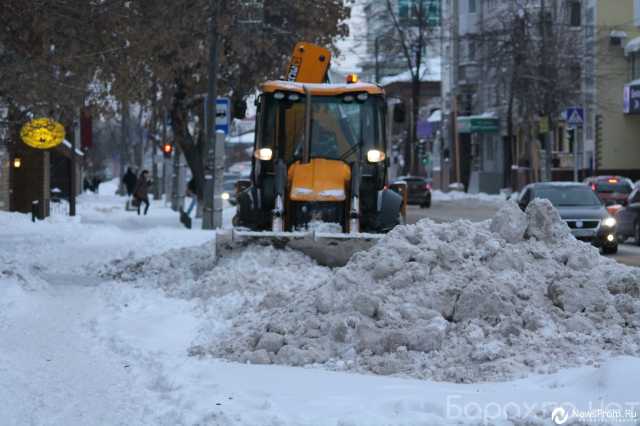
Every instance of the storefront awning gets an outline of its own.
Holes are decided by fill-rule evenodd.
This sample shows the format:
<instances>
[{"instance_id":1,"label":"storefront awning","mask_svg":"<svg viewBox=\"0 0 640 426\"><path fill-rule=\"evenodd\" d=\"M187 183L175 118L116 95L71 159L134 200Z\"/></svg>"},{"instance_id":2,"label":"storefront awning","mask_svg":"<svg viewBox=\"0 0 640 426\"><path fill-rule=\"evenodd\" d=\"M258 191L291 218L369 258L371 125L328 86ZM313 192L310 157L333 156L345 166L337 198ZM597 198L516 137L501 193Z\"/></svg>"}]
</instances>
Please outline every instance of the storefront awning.
<instances>
[{"instance_id":1,"label":"storefront awning","mask_svg":"<svg viewBox=\"0 0 640 426\"><path fill-rule=\"evenodd\" d=\"M625 55L629 55L637 52L640 51L640 37L636 37L628 42L625 47Z\"/></svg>"},{"instance_id":2,"label":"storefront awning","mask_svg":"<svg viewBox=\"0 0 640 426\"><path fill-rule=\"evenodd\" d=\"M499 130L499 119L488 115L487 113L482 115L468 116L461 116L457 118L457 127L459 133L497 133Z\"/></svg>"}]
</instances>

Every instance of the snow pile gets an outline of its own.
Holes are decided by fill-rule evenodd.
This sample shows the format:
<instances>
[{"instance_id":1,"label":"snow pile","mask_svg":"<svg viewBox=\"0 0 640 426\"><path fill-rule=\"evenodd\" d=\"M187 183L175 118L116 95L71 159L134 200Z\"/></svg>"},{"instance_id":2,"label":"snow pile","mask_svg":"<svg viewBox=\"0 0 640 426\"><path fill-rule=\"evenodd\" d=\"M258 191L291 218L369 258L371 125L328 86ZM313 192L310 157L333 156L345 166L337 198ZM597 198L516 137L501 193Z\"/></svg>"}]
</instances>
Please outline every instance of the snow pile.
<instances>
[{"instance_id":1,"label":"snow pile","mask_svg":"<svg viewBox=\"0 0 640 426\"><path fill-rule=\"evenodd\" d=\"M163 289L167 295L185 299L201 299L205 301L204 309L208 311L218 319L232 319L239 315L249 314L257 309L266 308L271 309L283 306L292 301L297 294L325 282L332 273L330 269L320 266L298 251L276 249L272 247L249 246L237 255L222 258L216 266L213 256L213 243L207 243L201 246L171 250L161 255L153 256L138 260L123 260L113 261L100 271L101 277L124 281L135 281L134 286L148 286L150 282L155 287Z\"/></svg>"},{"instance_id":2,"label":"snow pile","mask_svg":"<svg viewBox=\"0 0 640 426\"><path fill-rule=\"evenodd\" d=\"M491 204L499 204L505 201L505 197L503 194L469 193L461 191L455 191L443 192L440 190L432 190L432 197L433 201L442 202L446 202L462 200L471 200Z\"/></svg>"},{"instance_id":3,"label":"snow pile","mask_svg":"<svg viewBox=\"0 0 640 426\"><path fill-rule=\"evenodd\" d=\"M399 226L370 250L356 254L345 267L333 270L319 266L299 252L252 246L225 257L214 268L207 245L125 264L112 264L106 274L118 279L138 279L136 286L152 282L174 297L201 300L203 313L215 330L203 333L189 352L194 355L207 355L256 364L312 365L330 369L382 374L394 374L456 382L505 380L533 373L550 373L567 366L596 365L612 354L640 355L640 270L623 266L600 256L597 249L574 239L549 202L536 199L524 213L513 203L505 203L492 221L473 223L464 220L441 225L425 219L415 225Z\"/></svg>"},{"instance_id":4,"label":"snow pile","mask_svg":"<svg viewBox=\"0 0 640 426\"><path fill-rule=\"evenodd\" d=\"M524 215L513 203L507 203L490 223L474 224L464 220L445 225L422 220L418 225L399 227L369 251L356 254L347 266L335 271L327 281L307 292L297 291L293 299L283 298L280 303L262 303L237 315L223 341L215 340L207 349L214 355L241 362L299 365L320 364L328 368L385 374L399 374L459 382L505 379L531 372L548 373L565 366L598 363L607 353L640 355L640 270L627 268L600 257L596 249L575 240L547 201L534 201ZM281 284L274 278L272 288L276 293ZM305 281L305 275L295 274L296 278Z\"/></svg>"}]
</instances>

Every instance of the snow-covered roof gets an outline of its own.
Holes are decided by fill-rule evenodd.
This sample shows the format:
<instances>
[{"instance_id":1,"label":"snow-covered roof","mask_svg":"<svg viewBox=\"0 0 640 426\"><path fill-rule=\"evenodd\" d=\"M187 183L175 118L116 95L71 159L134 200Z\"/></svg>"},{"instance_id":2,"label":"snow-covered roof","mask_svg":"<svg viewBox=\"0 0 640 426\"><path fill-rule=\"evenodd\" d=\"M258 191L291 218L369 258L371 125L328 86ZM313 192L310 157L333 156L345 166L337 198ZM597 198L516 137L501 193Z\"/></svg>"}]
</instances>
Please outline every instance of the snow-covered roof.
<instances>
[{"instance_id":1,"label":"snow-covered roof","mask_svg":"<svg viewBox=\"0 0 640 426\"><path fill-rule=\"evenodd\" d=\"M442 112L439 108L438 110L433 111L429 117L428 116L427 122L434 123L443 121L442 120Z\"/></svg>"},{"instance_id":2,"label":"snow-covered roof","mask_svg":"<svg viewBox=\"0 0 640 426\"><path fill-rule=\"evenodd\" d=\"M628 36L626 32L618 30L612 30L609 35L611 39L612 38L618 38L623 39L628 37L626 36Z\"/></svg>"},{"instance_id":3,"label":"snow-covered roof","mask_svg":"<svg viewBox=\"0 0 640 426\"><path fill-rule=\"evenodd\" d=\"M428 59L426 62L421 68L420 79L423 82L437 82L441 81L441 57ZM409 69L399 74L392 76L382 77L380 85L384 87L397 82L412 82L412 73Z\"/></svg>"},{"instance_id":4,"label":"snow-covered roof","mask_svg":"<svg viewBox=\"0 0 640 426\"><path fill-rule=\"evenodd\" d=\"M233 136L229 136L227 139L227 143L232 144L253 144L254 142L254 132L248 132L240 135Z\"/></svg>"},{"instance_id":5,"label":"snow-covered roof","mask_svg":"<svg viewBox=\"0 0 640 426\"><path fill-rule=\"evenodd\" d=\"M636 52L640 51L640 37L636 37L628 42L625 47L625 55L629 55Z\"/></svg>"},{"instance_id":6,"label":"snow-covered roof","mask_svg":"<svg viewBox=\"0 0 640 426\"><path fill-rule=\"evenodd\" d=\"M72 145L68 140L64 139L62 143L68 148L71 149L72 147ZM84 153L80 150L77 147L75 150L76 155L80 156L84 156Z\"/></svg>"}]
</instances>

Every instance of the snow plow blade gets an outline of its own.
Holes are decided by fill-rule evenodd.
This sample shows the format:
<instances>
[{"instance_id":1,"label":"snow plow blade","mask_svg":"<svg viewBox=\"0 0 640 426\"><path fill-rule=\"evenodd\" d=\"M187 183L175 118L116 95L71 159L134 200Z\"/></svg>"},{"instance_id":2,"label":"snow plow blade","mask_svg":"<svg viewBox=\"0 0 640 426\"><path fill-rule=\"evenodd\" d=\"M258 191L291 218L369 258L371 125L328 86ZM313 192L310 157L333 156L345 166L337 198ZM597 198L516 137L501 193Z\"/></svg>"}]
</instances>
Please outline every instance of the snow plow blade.
<instances>
[{"instance_id":1,"label":"snow plow blade","mask_svg":"<svg viewBox=\"0 0 640 426\"><path fill-rule=\"evenodd\" d=\"M314 231L304 232L273 232L241 231L236 229L228 231L218 231L216 235L215 254L217 260L243 247L250 245L269 245L279 249L290 248L301 252L315 260L320 265L331 267L344 266L354 253L368 249L377 243L385 235L381 234L364 234L323 233Z\"/></svg>"}]
</instances>

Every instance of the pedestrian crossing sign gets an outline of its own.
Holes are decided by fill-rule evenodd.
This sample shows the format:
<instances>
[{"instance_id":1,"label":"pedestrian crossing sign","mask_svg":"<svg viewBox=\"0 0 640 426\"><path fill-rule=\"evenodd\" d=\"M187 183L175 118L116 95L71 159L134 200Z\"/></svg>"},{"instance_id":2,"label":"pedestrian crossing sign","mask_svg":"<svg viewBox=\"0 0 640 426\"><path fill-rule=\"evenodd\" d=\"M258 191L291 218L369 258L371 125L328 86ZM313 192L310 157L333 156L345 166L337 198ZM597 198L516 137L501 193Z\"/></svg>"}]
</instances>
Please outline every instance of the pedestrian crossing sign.
<instances>
[{"instance_id":1,"label":"pedestrian crossing sign","mask_svg":"<svg viewBox=\"0 0 640 426\"><path fill-rule=\"evenodd\" d=\"M566 109L565 115L567 124L571 127L581 127L584 123L584 109L580 107L571 107Z\"/></svg>"}]
</instances>

